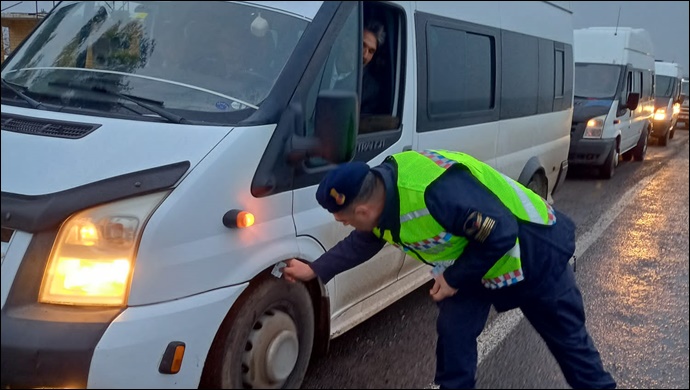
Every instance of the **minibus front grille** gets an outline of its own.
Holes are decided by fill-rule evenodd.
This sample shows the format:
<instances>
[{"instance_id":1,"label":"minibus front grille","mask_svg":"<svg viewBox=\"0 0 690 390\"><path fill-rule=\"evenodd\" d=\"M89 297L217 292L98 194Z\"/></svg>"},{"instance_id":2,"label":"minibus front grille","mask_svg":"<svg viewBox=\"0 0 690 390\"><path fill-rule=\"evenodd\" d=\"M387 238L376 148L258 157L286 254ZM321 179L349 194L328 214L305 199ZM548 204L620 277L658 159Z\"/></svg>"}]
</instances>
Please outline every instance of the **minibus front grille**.
<instances>
[{"instance_id":1,"label":"minibus front grille","mask_svg":"<svg viewBox=\"0 0 690 390\"><path fill-rule=\"evenodd\" d=\"M19 133L63 138L74 139L82 138L95 130L101 126L100 124L93 124L52 120L34 118L11 114L2 114L1 122L2 130L10 131Z\"/></svg>"}]
</instances>

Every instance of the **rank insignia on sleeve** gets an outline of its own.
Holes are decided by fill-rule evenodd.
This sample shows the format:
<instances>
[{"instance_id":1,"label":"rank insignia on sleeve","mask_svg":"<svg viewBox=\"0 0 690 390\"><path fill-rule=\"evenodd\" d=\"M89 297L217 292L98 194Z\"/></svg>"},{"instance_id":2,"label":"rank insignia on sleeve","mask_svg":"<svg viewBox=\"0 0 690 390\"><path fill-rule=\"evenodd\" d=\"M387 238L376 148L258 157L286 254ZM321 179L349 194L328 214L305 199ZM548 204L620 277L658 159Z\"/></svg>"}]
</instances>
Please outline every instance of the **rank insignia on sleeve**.
<instances>
[{"instance_id":1,"label":"rank insignia on sleeve","mask_svg":"<svg viewBox=\"0 0 690 390\"><path fill-rule=\"evenodd\" d=\"M464 227L465 235L469 238L473 238L478 241L483 243L493 230L495 226L495 219L482 215L480 212L474 211L470 215L465 222Z\"/></svg>"}]
</instances>

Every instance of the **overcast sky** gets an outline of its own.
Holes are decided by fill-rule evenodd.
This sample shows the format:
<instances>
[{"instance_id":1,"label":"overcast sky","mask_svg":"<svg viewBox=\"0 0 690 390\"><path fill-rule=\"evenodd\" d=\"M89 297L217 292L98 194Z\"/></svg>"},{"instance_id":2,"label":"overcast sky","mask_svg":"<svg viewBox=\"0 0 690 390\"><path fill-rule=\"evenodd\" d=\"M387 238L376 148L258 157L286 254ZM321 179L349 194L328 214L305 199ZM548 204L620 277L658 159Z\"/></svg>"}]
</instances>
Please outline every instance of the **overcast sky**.
<instances>
[{"instance_id":1,"label":"overcast sky","mask_svg":"<svg viewBox=\"0 0 690 390\"><path fill-rule=\"evenodd\" d=\"M690 34L688 21L689 9L689 1L571 1L571 6L574 13L573 28L580 28L598 26L615 26L620 12L619 26L641 28L648 30L652 38L655 49L655 58L667 61L672 61L681 64L686 78L690 70L689 51L689 38ZM22 3L14 7L7 9L7 12L35 12L38 3L38 10L50 10L55 2L51 1L2 1L2 10L18 3Z\"/></svg>"}]
</instances>

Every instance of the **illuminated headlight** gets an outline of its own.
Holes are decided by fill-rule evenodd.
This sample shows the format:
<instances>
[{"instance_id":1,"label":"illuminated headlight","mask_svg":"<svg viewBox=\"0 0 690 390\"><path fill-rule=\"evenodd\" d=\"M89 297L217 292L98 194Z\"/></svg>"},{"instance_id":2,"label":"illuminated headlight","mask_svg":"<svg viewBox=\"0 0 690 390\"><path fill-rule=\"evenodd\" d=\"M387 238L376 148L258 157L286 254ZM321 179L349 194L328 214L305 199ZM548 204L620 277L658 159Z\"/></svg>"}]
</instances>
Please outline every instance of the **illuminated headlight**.
<instances>
[{"instance_id":1,"label":"illuminated headlight","mask_svg":"<svg viewBox=\"0 0 690 390\"><path fill-rule=\"evenodd\" d=\"M112 203L85 210L70 217L60 228L45 271L39 295L39 302L70 305L120 306L126 302L137 249L146 221L168 193L156 193Z\"/></svg>"},{"instance_id":2,"label":"illuminated headlight","mask_svg":"<svg viewBox=\"0 0 690 390\"><path fill-rule=\"evenodd\" d=\"M590 119L587 123L583 138L601 138L603 131L605 117L598 117L596 118Z\"/></svg>"},{"instance_id":3,"label":"illuminated headlight","mask_svg":"<svg viewBox=\"0 0 690 390\"><path fill-rule=\"evenodd\" d=\"M661 121L666 119L666 112L664 108L660 108L656 110L654 116L654 120Z\"/></svg>"},{"instance_id":4,"label":"illuminated headlight","mask_svg":"<svg viewBox=\"0 0 690 390\"><path fill-rule=\"evenodd\" d=\"M680 109L681 107L679 103L675 103L673 106L673 115L678 115L680 113Z\"/></svg>"}]
</instances>

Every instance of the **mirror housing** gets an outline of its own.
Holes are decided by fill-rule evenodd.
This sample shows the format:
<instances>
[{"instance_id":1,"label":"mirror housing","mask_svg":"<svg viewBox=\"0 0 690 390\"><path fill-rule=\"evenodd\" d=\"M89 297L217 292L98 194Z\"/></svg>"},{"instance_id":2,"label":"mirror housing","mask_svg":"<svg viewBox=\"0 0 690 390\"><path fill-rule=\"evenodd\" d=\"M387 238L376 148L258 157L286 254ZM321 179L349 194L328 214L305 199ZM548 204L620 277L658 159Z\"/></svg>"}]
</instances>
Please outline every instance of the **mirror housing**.
<instances>
[{"instance_id":1,"label":"mirror housing","mask_svg":"<svg viewBox=\"0 0 690 390\"><path fill-rule=\"evenodd\" d=\"M355 154L359 120L359 106L357 94L353 91L331 90L321 91L317 99L314 124L314 135L319 144L316 152L318 156L333 164L338 164L351 161Z\"/></svg>"},{"instance_id":2,"label":"mirror housing","mask_svg":"<svg viewBox=\"0 0 690 390\"><path fill-rule=\"evenodd\" d=\"M640 95L639 93L632 92L630 92L627 98L625 107L631 110L635 110L638 106L639 105Z\"/></svg>"},{"instance_id":3,"label":"mirror housing","mask_svg":"<svg viewBox=\"0 0 690 390\"><path fill-rule=\"evenodd\" d=\"M676 102L679 104L682 104L687 98L686 96L681 94L678 98Z\"/></svg>"},{"instance_id":4,"label":"mirror housing","mask_svg":"<svg viewBox=\"0 0 690 390\"><path fill-rule=\"evenodd\" d=\"M298 104L291 104L282 116L280 126L288 127L291 134L287 140L285 147L285 156L287 161L294 166L316 157L321 158L331 164L338 164L351 161L355 154L357 137L359 125L359 106L357 93L339 90L328 90L320 92L317 98L314 117L314 135L302 136L296 134L304 133L306 120L302 107Z\"/></svg>"}]
</instances>

